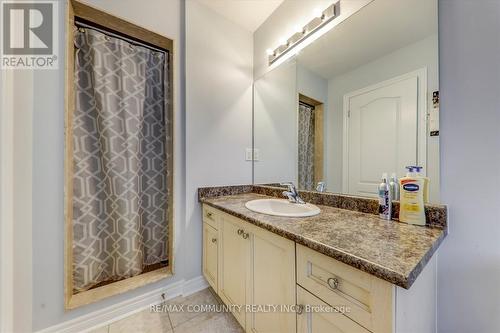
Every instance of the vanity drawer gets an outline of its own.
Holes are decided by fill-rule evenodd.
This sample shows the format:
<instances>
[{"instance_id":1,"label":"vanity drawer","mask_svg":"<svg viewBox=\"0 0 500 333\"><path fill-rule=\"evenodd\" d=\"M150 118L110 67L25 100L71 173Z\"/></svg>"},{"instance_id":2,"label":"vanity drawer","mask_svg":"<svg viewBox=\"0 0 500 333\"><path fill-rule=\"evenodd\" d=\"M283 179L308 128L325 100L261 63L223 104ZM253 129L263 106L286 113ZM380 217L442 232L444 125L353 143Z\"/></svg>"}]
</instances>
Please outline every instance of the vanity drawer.
<instances>
[{"instance_id":1,"label":"vanity drawer","mask_svg":"<svg viewBox=\"0 0 500 333\"><path fill-rule=\"evenodd\" d=\"M297 333L366 333L370 333L368 330L334 309L329 309L329 306L318 298L299 286L297 286L297 302L302 308L302 312L297 314Z\"/></svg>"},{"instance_id":2,"label":"vanity drawer","mask_svg":"<svg viewBox=\"0 0 500 333\"><path fill-rule=\"evenodd\" d=\"M389 283L301 245L297 244L297 283L331 306L344 306L349 310L344 314L372 332L385 333L392 331L393 285Z\"/></svg>"},{"instance_id":3,"label":"vanity drawer","mask_svg":"<svg viewBox=\"0 0 500 333\"><path fill-rule=\"evenodd\" d=\"M220 220L216 217L218 217L220 213L214 208L205 204L203 204L203 221L211 226L216 230L220 229L219 228L218 221Z\"/></svg>"}]
</instances>

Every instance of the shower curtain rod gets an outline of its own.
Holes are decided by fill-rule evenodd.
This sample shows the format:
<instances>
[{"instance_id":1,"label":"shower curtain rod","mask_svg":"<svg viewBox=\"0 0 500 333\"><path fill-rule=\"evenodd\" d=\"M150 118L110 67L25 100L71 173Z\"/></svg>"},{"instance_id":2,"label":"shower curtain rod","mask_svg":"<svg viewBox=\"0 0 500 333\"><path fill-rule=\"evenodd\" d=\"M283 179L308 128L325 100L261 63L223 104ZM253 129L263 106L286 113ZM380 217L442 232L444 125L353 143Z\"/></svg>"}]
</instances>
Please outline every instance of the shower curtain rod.
<instances>
[{"instance_id":1,"label":"shower curtain rod","mask_svg":"<svg viewBox=\"0 0 500 333\"><path fill-rule=\"evenodd\" d=\"M314 111L315 107L315 106L302 101L299 101L299 104L302 104L313 109Z\"/></svg>"},{"instance_id":2,"label":"shower curtain rod","mask_svg":"<svg viewBox=\"0 0 500 333\"><path fill-rule=\"evenodd\" d=\"M82 22L78 20L75 20L75 25L78 27L87 28L95 30L107 35L109 35L122 40L126 41L135 45L138 45L155 51L160 52L167 53L167 50L166 50L152 46L149 44L144 43L135 39L128 38L120 34L115 33L108 30L99 28L95 26Z\"/></svg>"}]
</instances>

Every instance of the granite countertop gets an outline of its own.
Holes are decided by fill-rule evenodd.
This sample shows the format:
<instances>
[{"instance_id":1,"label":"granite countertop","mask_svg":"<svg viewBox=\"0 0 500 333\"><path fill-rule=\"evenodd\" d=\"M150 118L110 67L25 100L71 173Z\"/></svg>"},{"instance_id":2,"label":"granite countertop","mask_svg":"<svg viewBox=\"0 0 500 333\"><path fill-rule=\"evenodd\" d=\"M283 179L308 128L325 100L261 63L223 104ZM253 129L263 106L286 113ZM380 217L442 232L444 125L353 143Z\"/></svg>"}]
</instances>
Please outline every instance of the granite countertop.
<instances>
[{"instance_id":1,"label":"granite countertop","mask_svg":"<svg viewBox=\"0 0 500 333\"><path fill-rule=\"evenodd\" d=\"M408 290L447 234L446 228L441 228L411 225L394 221L387 221L379 219L377 215L322 205L316 205L322 210L318 216L302 218L278 217L253 212L245 207L245 202L256 199L274 198L266 195L251 192L229 195L200 197L200 201L206 204L310 248Z\"/></svg>"}]
</instances>

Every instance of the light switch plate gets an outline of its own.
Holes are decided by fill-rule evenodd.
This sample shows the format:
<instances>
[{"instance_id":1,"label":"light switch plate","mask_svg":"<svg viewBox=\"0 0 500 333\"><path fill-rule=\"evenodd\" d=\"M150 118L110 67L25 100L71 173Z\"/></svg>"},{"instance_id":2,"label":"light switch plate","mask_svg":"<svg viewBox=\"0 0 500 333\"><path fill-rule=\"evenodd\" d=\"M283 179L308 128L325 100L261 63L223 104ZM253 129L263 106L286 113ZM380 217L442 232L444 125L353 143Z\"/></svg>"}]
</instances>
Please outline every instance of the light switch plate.
<instances>
[{"instance_id":1,"label":"light switch plate","mask_svg":"<svg viewBox=\"0 0 500 333\"><path fill-rule=\"evenodd\" d=\"M253 160L255 161L259 161L260 159L260 150L258 149L254 149L253 156Z\"/></svg>"},{"instance_id":2,"label":"light switch plate","mask_svg":"<svg viewBox=\"0 0 500 333\"><path fill-rule=\"evenodd\" d=\"M247 148L245 154L245 160L247 161L251 161L253 160L252 155L252 150L251 148Z\"/></svg>"}]
</instances>

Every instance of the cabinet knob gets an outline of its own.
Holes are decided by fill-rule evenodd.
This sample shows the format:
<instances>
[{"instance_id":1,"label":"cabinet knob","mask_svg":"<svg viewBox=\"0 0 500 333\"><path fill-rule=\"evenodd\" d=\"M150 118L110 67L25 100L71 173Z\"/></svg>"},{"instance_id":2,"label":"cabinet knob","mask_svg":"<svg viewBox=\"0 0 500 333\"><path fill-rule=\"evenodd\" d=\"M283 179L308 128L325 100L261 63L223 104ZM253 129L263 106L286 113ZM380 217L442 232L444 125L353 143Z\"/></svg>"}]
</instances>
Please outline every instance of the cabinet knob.
<instances>
[{"instance_id":1,"label":"cabinet knob","mask_svg":"<svg viewBox=\"0 0 500 333\"><path fill-rule=\"evenodd\" d=\"M242 235L242 236L244 239L248 239L249 235L248 233L244 232Z\"/></svg>"},{"instance_id":2,"label":"cabinet knob","mask_svg":"<svg viewBox=\"0 0 500 333\"><path fill-rule=\"evenodd\" d=\"M303 313L304 309L304 305L297 305L296 312L299 316L300 315Z\"/></svg>"},{"instance_id":3,"label":"cabinet knob","mask_svg":"<svg viewBox=\"0 0 500 333\"><path fill-rule=\"evenodd\" d=\"M339 284L339 280L336 278L328 278L327 283L331 289L337 289Z\"/></svg>"},{"instance_id":4,"label":"cabinet knob","mask_svg":"<svg viewBox=\"0 0 500 333\"><path fill-rule=\"evenodd\" d=\"M242 229L238 229L237 232L238 235L242 235L244 232L244 230Z\"/></svg>"},{"instance_id":5,"label":"cabinet knob","mask_svg":"<svg viewBox=\"0 0 500 333\"><path fill-rule=\"evenodd\" d=\"M213 215L213 213L211 212L207 212L206 216L209 218L211 218Z\"/></svg>"},{"instance_id":6,"label":"cabinet knob","mask_svg":"<svg viewBox=\"0 0 500 333\"><path fill-rule=\"evenodd\" d=\"M213 238L211 239L212 243L216 243L217 241L217 239L215 238Z\"/></svg>"}]
</instances>

